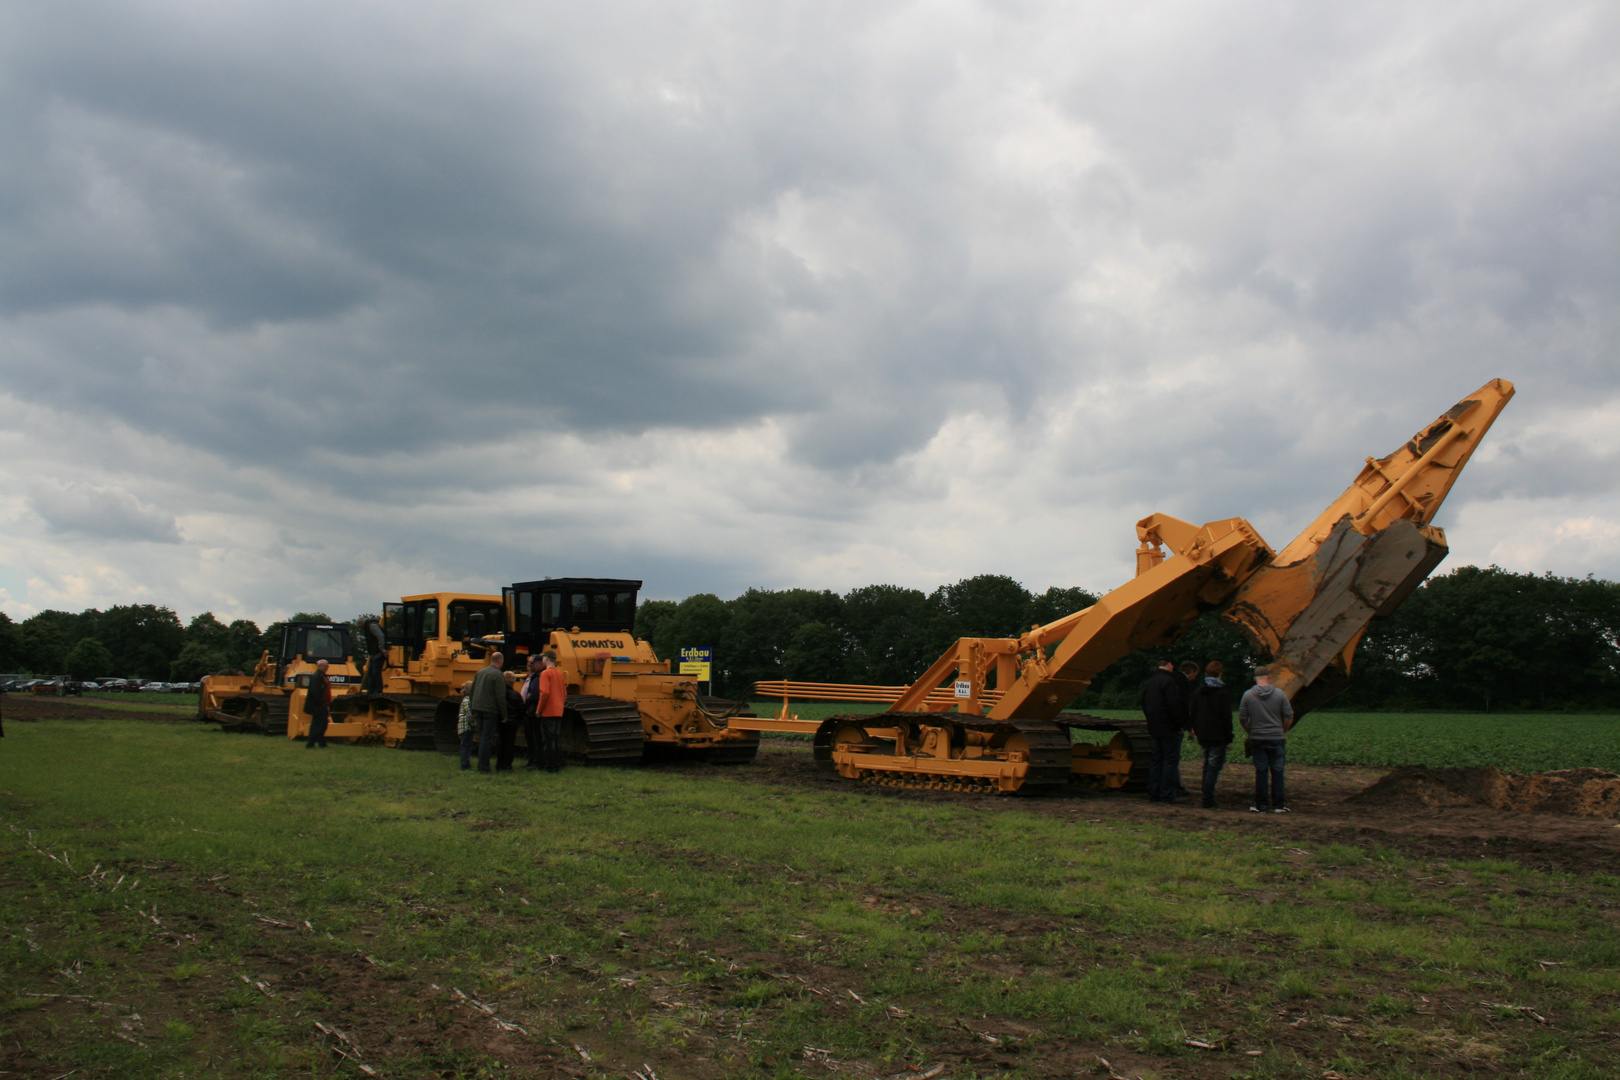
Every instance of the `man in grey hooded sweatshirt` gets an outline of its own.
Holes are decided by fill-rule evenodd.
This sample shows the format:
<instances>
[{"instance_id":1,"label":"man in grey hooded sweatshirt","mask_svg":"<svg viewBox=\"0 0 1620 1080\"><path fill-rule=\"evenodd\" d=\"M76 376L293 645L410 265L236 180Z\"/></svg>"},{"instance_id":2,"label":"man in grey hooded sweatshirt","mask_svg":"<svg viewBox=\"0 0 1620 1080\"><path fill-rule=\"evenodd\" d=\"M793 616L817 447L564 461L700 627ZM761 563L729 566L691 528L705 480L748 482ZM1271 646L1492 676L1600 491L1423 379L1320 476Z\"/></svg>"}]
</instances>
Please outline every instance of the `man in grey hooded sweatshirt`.
<instances>
[{"instance_id":1,"label":"man in grey hooded sweatshirt","mask_svg":"<svg viewBox=\"0 0 1620 1080\"><path fill-rule=\"evenodd\" d=\"M1256 773L1256 793L1251 812L1287 813L1284 783L1287 733L1294 723L1294 714L1287 695L1270 685L1268 667L1262 665L1254 669L1256 685L1243 694L1239 707L1239 721L1249 736Z\"/></svg>"}]
</instances>

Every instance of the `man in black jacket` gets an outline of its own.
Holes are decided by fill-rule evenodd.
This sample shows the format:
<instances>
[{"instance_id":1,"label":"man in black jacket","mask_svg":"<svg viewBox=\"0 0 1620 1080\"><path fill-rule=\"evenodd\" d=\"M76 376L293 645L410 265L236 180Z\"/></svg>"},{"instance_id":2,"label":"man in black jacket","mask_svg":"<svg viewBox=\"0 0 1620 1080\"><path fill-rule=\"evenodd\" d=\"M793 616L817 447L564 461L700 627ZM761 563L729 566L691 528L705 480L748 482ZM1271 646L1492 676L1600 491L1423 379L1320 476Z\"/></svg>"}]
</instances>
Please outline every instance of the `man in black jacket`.
<instances>
[{"instance_id":1,"label":"man in black jacket","mask_svg":"<svg viewBox=\"0 0 1620 1080\"><path fill-rule=\"evenodd\" d=\"M1234 739L1232 717L1233 707L1230 693L1224 682L1224 666L1218 661L1212 661L1206 666L1204 679L1194 688L1190 716L1195 735L1203 751L1202 808L1215 809L1215 792L1228 750Z\"/></svg>"},{"instance_id":2,"label":"man in black jacket","mask_svg":"<svg viewBox=\"0 0 1620 1080\"><path fill-rule=\"evenodd\" d=\"M305 712L310 717L306 748L326 748L327 744L325 734L328 724L332 695L327 672L329 665L327 659L317 661L316 670L310 677L304 705Z\"/></svg>"},{"instance_id":3,"label":"man in black jacket","mask_svg":"<svg viewBox=\"0 0 1620 1080\"><path fill-rule=\"evenodd\" d=\"M1148 798L1154 802L1170 802L1175 800L1178 783L1180 746L1183 732L1187 726L1187 697L1184 680L1177 675L1174 660L1168 656L1160 660L1159 667L1143 685L1141 693L1141 708L1147 720L1152 746L1148 780Z\"/></svg>"}]
</instances>

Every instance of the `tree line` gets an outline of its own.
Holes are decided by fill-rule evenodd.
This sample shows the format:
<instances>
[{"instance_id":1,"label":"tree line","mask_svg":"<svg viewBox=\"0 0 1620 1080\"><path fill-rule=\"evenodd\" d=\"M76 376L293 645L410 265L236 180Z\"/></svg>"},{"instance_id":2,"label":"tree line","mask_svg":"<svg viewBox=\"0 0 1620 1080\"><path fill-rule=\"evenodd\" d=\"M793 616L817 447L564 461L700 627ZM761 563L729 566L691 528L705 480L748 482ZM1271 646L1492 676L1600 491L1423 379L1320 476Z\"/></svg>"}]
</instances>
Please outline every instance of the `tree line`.
<instances>
[{"instance_id":1,"label":"tree line","mask_svg":"<svg viewBox=\"0 0 1620 1080\"><path fill-rule=\"evenodd\" d=\"M117 605L106 610L90 609L77 613L47 609L17 624L0 611L0 671L27 673L42 677L63 676L83 680L107 677L167 681L195 681L208 673L226 670L251 671L265 650L278 651L283 622L276 622L261 630L254 621L241 619L225 623L208 611L186 623L168 606L146 605ZM324 613L300 613L287 621L331 621Z\"/></svg>"},{"instance_id":2,"label":"tree line","mask_svg":"<svg viewBox=\"0 0 1620 1080\"><path fill-rule=\"evenodd\" d=\"M1465 566L1430 579L1388 620L1374 621L1357 652L1349 688L1330 706L1344 709L1620 710L1620 583ZM1096 597L1081 588L1051 588L1035 594L1005 575L979 575L927 592L891 585L871 585L841 595L832 591L752 589L728 601L704 592L679 601L646 600L637 608L635 632L667 660L685 645L715 648L717 693L746 696L757 681L778 679L908 685L961 636L1010 637L1093 604ZM251 620L222 621L206 611L184 624L172 609L151 604L79 612L45 611L17 624L0 612L0 671L89 678L108 676L192 681L213 670L250 670L265 649L278 649L282 622L261 629ZM1179 658L1222 662L1233 685L1247 686L1258 658L1240 635L1210 614L1200 617L1171 651ZM1158 652L1146 650L1124 657L1099 674L1074 708L1135 707L1138 689L1155 665ZM324 613L300 613L288 621L332 621ZM353 639L363 658L364 635Z\"/></svg>"}]
</instances>

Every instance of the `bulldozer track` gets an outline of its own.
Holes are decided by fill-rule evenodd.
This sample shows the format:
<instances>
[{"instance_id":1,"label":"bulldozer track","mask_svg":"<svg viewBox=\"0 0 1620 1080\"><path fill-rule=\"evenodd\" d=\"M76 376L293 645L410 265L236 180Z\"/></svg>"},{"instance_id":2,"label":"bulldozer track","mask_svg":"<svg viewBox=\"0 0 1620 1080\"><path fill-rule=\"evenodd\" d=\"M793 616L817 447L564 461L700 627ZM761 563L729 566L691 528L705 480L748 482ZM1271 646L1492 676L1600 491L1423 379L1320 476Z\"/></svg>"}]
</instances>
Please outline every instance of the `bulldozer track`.
<instances>
[{"instance_id":1,"label":"bulldozer track","mask_svg":"<svg viewBox=\"0 0 1620 1080\"><path fill-rule=\"evenodd\" d=\"M435 729L435 718L442 699L430 695L416 694L367 694L361 693L334 698L332 705L332 720L341 721L358 705L370 704L373 712L379 713L391 711L403 718L406 726L405 738L398 748L409 750L434 750L438 748ZM391 710L381 706L392 706Z\"/></svg>"},{"instance_id":2,"label":"bulldozer track","mask_svg":"<svg viewBox=\"0 0 1620 1080\"><path fill-rule=\"evenodd\" d=\"M286 737L289 719L289 699L281 695L241 694L222 699L219 709L211 710L206 714L208 719L220 722L223 731Z\"/></svg>"},{"instance_id":3,"label":"bulldozer track","mask_svg":"<svg viewBox=\"0 0 1620 1080\"><path fill-rule=\"evenodd\" d=\"M1103 732L1116 732L1124 735L1131 745L1131 768L1128 780L1120 790L1131 792L1146 790L1149 764L1151 759L1151 740L1145 719L1111 719L1078 713L1061 713L1052 721L1061 727ZM1076 774L1076 781L1082 779Z\"/></svg>"},{"instance_id":4,"label":"bulldozer track","mask_svg":"<svg viewBox=\"0 0 1620 1080\"><path fill-rule=\"evenodd\" d=\"M1063 728L1049 721L1016 719L1003 721L976 720L951 714L929 713L884 713L861 715L835 715L823 723L814 736L813 753L816 764L823 772L837 775L833 754L833 737L843 724L887 726L910 722L914 728L925 722L930 725L951 724L960 732L971 730L1023 735L1029 750L1028 767L1018 792L1050 790L1067 784L1071 773L1071 742ZM877 786L930 790L944 790L991 794L1001 790L994 781L941 773L874 770L861 772L859 781Z\"/></svg>"},{"instance_id":5,"label":"bulldozer track","mask_svg":"<svg viewBox=\"0 0 1620 1080\"><path fill-rule=\"evenodd\" d=\"M634 702L591 695L569 695L565 703L561 736L562 747L566 760L577 763L600 764L627 764L641 762L644 753L645 739L640 712Z\"/></svg>"}]
</instances>

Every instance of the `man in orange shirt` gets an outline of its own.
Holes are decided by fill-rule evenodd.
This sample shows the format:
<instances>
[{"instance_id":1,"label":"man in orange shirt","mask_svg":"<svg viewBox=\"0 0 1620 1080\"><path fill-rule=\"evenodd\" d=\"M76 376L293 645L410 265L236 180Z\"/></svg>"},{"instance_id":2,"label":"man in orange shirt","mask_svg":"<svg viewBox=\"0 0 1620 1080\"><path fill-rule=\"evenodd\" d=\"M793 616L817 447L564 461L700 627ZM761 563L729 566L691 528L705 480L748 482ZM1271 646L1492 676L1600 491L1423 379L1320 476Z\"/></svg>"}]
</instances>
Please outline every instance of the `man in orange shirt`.
<instances>
[{"instance_id":1,"label":"man in orange shirt","mask_svg":"<svg viewBox=\"0 0 1620 1080\"><path fill-rule=\"evenodd\" d=\"M561 743L561 724L567 693L566 680L557 667L557 658L554 652L547 650L542 655L543 669L540 674L538 689L539 702L537 710L540 720L543 757L545 770L556 774L564 764Z\"/></svg>"}]
</instances>

